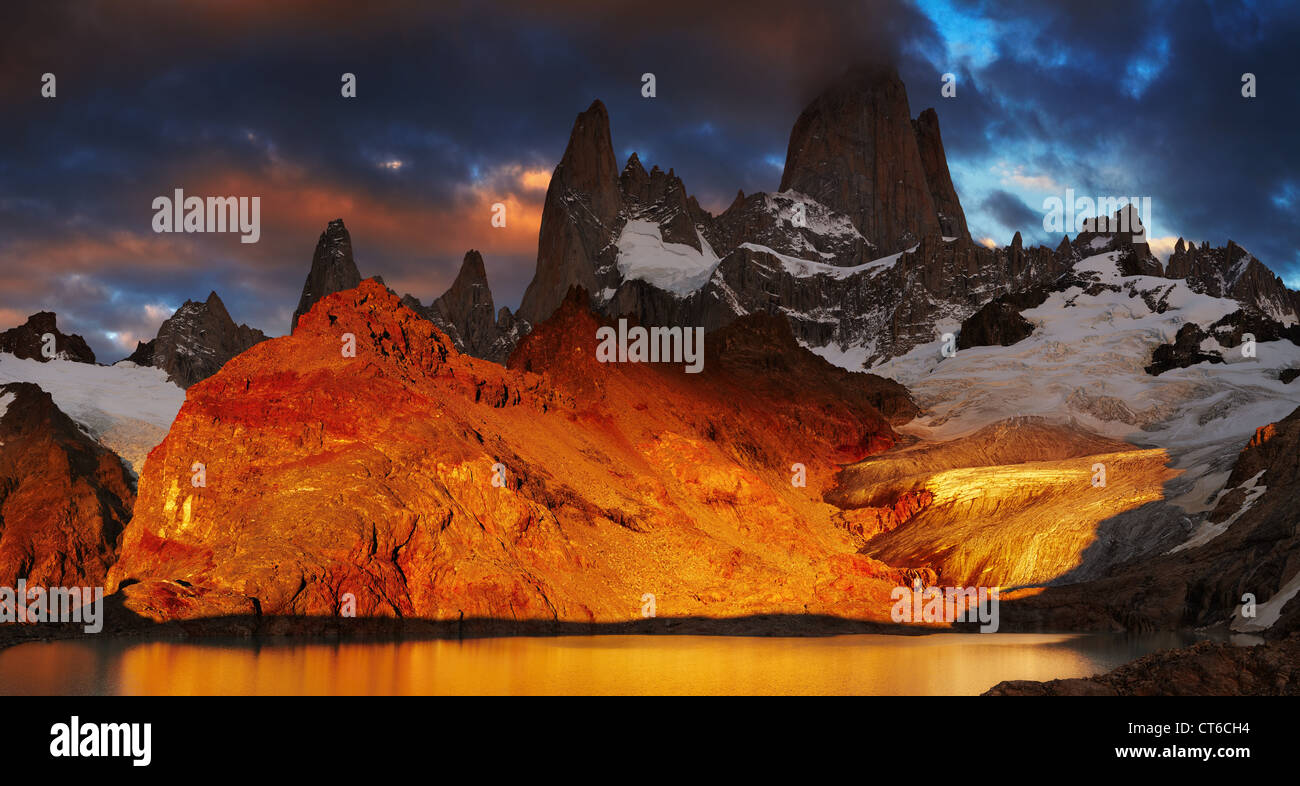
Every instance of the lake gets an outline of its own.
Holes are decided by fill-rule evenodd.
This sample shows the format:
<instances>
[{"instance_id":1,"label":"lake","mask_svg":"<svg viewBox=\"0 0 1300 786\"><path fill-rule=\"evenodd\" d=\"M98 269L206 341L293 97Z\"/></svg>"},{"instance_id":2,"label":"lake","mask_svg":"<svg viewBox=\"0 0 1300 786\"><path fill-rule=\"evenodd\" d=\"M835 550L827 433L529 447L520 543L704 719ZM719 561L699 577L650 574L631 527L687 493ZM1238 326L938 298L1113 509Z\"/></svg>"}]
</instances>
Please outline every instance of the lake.
<instances>
[{"instance_id":1,"label":"lake","mask_svg":"<svg viewBox=\"0 0 1300 786\"><path fill-rule=\"evenodd\" d=\"M1184 645L1195 639L1185 634L941 634L918 636L872 635L787 638L708 636L589 636L385 642L352 642L102 638L26 643L0 651L0 695L204 695L717 694L976 695L1007 679L1047 680L1099 674L1153 651Z\"/></svg>"}]
</instances>

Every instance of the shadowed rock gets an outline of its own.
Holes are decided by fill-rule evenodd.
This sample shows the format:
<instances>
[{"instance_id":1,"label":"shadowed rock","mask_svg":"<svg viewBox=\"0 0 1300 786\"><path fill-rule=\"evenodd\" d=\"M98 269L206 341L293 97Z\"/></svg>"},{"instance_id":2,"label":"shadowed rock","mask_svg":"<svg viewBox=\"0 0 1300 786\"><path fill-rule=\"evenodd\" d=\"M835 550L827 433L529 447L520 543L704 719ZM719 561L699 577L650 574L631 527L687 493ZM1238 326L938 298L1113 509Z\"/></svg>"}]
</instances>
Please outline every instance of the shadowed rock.
<instances>
[{"instance_id":1,"label":"shadowed rock","mask_svg":"<svg viewBox=\"0 0 1300 786\"><path fill-rule=\"evenodd\" d=\"M298 306L292 318L291 331L295 329L301 316L309 311L316 302L327 295L356 287L362 279L354 262L350 235L341 218L330 221L319 239L313 256L311 269L305 282Z\"/></svg>"},{"instance_id":2,"label":"shadowed rock","mask_svg":"<svg viewBox=\"0 0 1300 786\"><path fill-rule=\"evenodd\" d=\"M230 359L267 338L262 332L242 324L236 324L216 292L211 292L205 302L187 301L161 325L157 336L148 342L139 342L137 348L126 360L142 365L160 368L167 372L169 379L184 389L214 374Z\"/></svg>"},{"instance_id":3,"label":"shadowed rock","mask_svg":"<svg viewBox=\"0 0 1300 786\"><path fill-rule=\"evenodd\" d=\"M0 352L10 353L20 358L36 360L42 362L50 360L43 352L46 335L54 335L54 349L56 358L92 364L96 362L94 353L80 335L64 334L58 330L56 313L43 311L34 314L22 325L0 333Z\"/></svg>"}]
</instances>

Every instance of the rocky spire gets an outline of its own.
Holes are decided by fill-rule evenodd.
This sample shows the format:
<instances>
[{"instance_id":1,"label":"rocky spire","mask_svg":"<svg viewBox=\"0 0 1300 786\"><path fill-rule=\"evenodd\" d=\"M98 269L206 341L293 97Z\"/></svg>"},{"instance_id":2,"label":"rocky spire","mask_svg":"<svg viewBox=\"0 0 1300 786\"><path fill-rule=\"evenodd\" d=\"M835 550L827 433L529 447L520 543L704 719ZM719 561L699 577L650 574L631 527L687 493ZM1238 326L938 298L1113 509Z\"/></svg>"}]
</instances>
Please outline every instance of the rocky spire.
<instances>
[{"instance_id":1,"label":"rocky spire","mask_svg":"<svg viewBox=\"0 0 1300 786\"><path fill-rule=\"evenodd\" d=\"M298 306L293 315L291 330L295 328L300 317L309 311L320 298L336 292L357 287L361 279L353 258L350 236L341 218L330 221L320 237L313 256L311 269L305 282Z\"/></svg>"},{"instance_id":2,"label":"rocky spire","mask_svg":"<svg viewBox=\"0 0 1300 786\"><path fill-rule=\"evenodd\" d=\"M623 205L617 166L610 137L608 112L598 99L575 120L567 148L550 181L542 214L536 274L524 294L518 315L533 324L545 319L562 300L569 286L575 284L596 291L595 259L607 243Z\"/></svg>"},{"instance_id":3,"label":"rocky spire","mask_svg":"<svg viewBox=\"0 0 1300 786\"><path fill-rule=\"evenodd\" d=\"M475 357L485 357L497 339L495 309L482 257L477 250L470 250L465 255L459 273L450 288L432 303L432 308L443 319L456 326L463 346L457 348Z\"/></svg>"},{"instance_id":4,"label":"rocky spire","mask_svg":"<svg viewBox=\"0 0 1300 786\"><path fill-rule=\"evenodd\" d=\"M965 221L948 175L934 114L923 115L914 128L904 86L895 68L855 68L839 79L805 108L792 130L780 189L798 191L849 217L860 232L884 254L894 253L912 246L929 233L966 236Z\"/></svg>"},{"instance_id":5,"label":"rocky spire","mask_svg":"<svg viewBox=\"0 0 1300 786\"><path fill-rule=\"evenodd\" d=\"M912 124L930 192L936 208L942 234L947 237L970 238L963 210L952 182L940 133L937 114L933 108L926 108Z\"/></svg>"}]
</instances>

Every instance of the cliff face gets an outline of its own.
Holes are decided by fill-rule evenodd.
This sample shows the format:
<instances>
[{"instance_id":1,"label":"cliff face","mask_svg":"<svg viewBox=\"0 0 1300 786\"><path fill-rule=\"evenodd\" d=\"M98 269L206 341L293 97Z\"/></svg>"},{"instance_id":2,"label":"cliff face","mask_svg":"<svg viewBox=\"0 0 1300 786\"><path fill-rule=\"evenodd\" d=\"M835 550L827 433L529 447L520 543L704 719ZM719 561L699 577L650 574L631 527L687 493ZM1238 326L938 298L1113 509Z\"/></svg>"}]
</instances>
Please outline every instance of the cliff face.
<instances>
[{"instance_id":1,"label":"cliff face","mask_svg":"<svg viewBox=\"0 0 1300 786\"><path fill-rule=\"evenodd\" d=\"M964 217L951 182L938 130L937 116L931 110L913 124L903 83L894 69L855 69L837 81L807 106L792 129L780 191L798 191L849 217L861 233L883 254L899 253L929 234L967 237Z\"/></svg>"},{"instance_id":2,"label":"cliff face","mask_svg":"<svg viewBox=\"0 0 1300 786\"><path fill-rule=\"evenodd\" d=\"M617 166L610 137L608 112L602 102L596 101L576 118L566 149L552 176L547 192L539 235L538 262L536 272L521 301L519 316L533 325L547 318L563 299L570 286L576 285L588 291L599 291L597 272L607 252L608 239L618 228L617 220L623 207Z\"/></svg>"},{"instance_id":3,"label":"cliff face","mask_svg":"<svg viewBox=\"0 0 1300 786\"><path fill-rule=\"evenodd\" d=\"M115 588L134 581L127 604L158 619L242 608L270 614L334 614L346 592L356 595L358 614L558 620L624 620L639 617L643 594L655 594L659 616L821 612L887 620L890 590L903 574L856 553L856 540L834 520L841 511L820 499L841 461L855 460L893 444L894 432L873 401L903 421L916 410L894 383L837 369L797 347L780 324L748 321L710 339L705 373L687 375L680 365L595 362L597 317L585 309L579 292L522 343L507 369L458 354L447 337L373 281L323 299L300 322L295 335L259 344L192 389L166 441L154 451L140 482L140 499L109 582ZM168 601L177 591L176 578L192 584L183 609ZM207 486L190 484L192 462L206 462ZM356 358L339 356L344 332L357 339ZM807 487L792 484L792 464L806 465Z\"/></svg>"},{"instance_id":4,"label":"cliff face","mask_svg":"<svg viewBox=\"0 0 1300 786\"><path fill-rule=\"evenodd\" d=\"M969 232L961 205L952 181L940 132L937 114L933 108L927 108L912 123L925 176L935 207L942 236L970 238Z\"/></svg>"},{"instance_id":5,"label":"cliff face","mask_svg":"<svg viewBox=\"0 0 1300 786\"><path fill-rule=\"evenodd\" d=\"M13 587L20 577L31 585L48 587L103 586L109 566L115 560L118 537L129 518L135 498L123 461L85 434L37 385L29 383L0 384L0 586Z\"/></svg>"}]
</instances>

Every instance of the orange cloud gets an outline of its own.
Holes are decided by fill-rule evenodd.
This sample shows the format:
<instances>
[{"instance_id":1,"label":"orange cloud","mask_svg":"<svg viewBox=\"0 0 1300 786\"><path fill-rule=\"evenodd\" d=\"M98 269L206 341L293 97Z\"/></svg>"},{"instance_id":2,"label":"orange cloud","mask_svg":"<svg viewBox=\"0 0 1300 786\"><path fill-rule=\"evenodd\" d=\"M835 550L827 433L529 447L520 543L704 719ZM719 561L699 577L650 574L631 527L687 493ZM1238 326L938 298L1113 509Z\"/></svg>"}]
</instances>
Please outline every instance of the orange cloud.
<instances>
[{"instance_id":1,"label":"orange cloud","mask_svg":"<svg viewBox=\"0 0 1300 786\"><path fill-rule=\"evenodd\" d=\"M139 233L123 230L116 230L103 234L81 234L63 235L48 241L23 240L16 242L9 253L16 258L29 259L44 271L75 272L95 272L103 268L125 263L133 266L162 271L179 268L197 261L197 249L190 235ZM143 224L153 214L144 212Z\"/></svg>"},{"instance_id":2,"label":"orange cloud","mask_svg":"<svg viewBox=\"0 0 1300 786\"><path fill-rule=\"evenodd\" d=\"M451 284L465 251L479 249L491 274L494 256L535 260L546 186L551 176L547 171L512 164L496 168L479 182L462 185L452 204L435 204L406 200L386 194L372 194L347 186L311 179L295 168L273 172L269 179L238 172L200 172L183 180L187 194L261 196L261 246L230 247L232 254L254 256L267 265L290 264L305 269L317 237L330 220L342 217L352 236L355 258L363 275L382 275L395 290L402 281L411 281L410 293L426 301L440 294ZM408 270L382 269L371 261L376 256L403 261ZM493 227L494 204L505 204L505 227ZM421 263L420 280L409 268L412 263ZM441 269L422 264L427 260L442 260ZM528 270L512 272L531 276L531 261Z\"/></svg>"}]
</instances>

